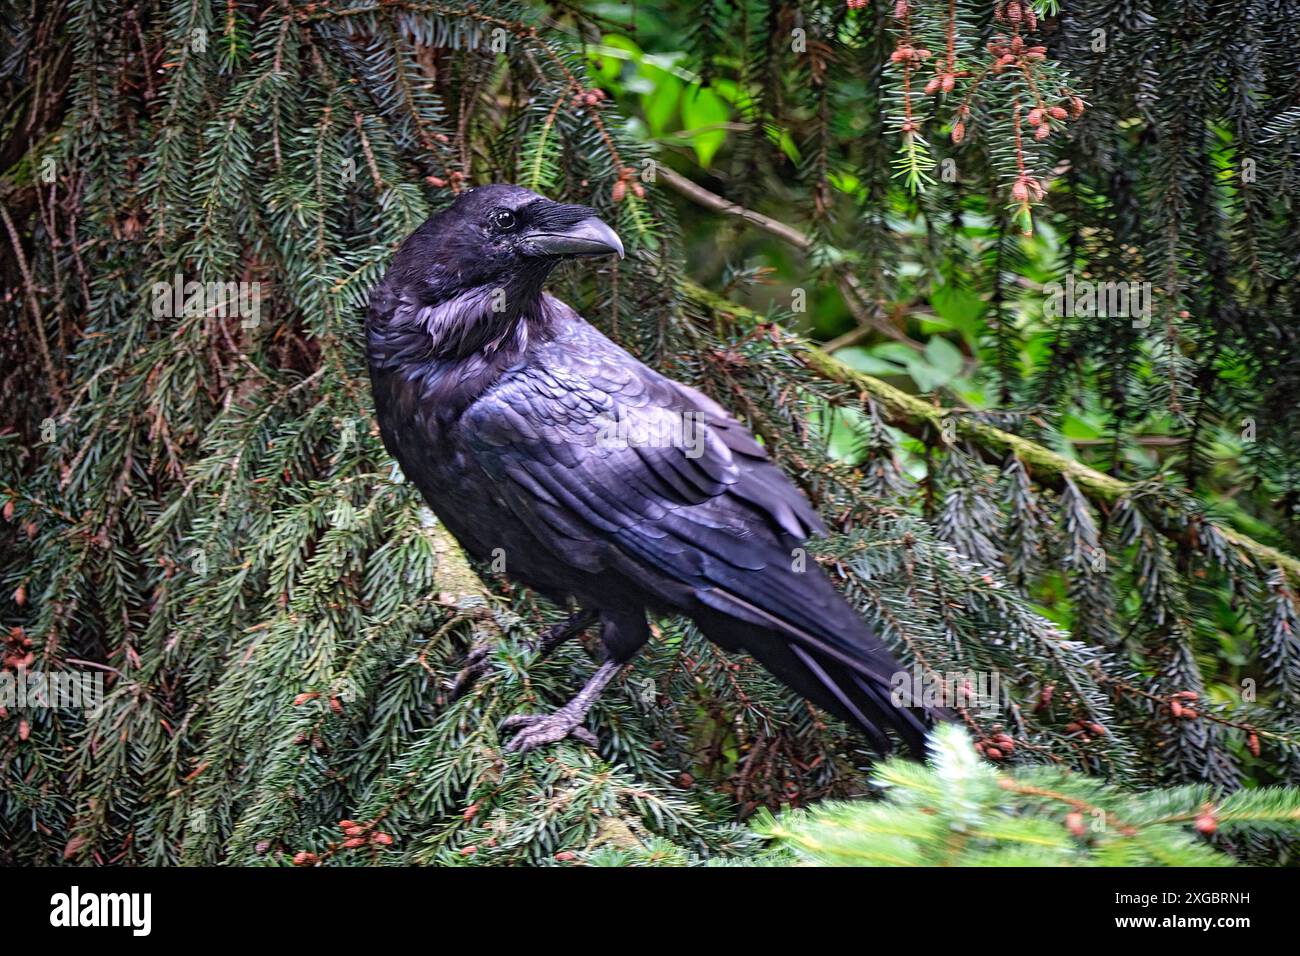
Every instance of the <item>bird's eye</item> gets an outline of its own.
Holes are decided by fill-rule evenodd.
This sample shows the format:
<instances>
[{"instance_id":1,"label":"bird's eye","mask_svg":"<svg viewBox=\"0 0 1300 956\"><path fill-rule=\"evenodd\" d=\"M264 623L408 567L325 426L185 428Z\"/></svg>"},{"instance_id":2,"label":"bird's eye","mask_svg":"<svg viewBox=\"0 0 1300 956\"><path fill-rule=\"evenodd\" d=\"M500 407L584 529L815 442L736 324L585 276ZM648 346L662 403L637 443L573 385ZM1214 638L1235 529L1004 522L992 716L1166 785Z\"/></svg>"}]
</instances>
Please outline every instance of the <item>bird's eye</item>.
<instances>
[{"instance_id":1,"label":"bird's eye","mask_svg":"<svg viewBox=\"0 0 1300 956\"><path fill-rule=\"evenodd\" d=\"M503 231L513 229L516 223L516 218L514 214L507 210L497 210L492 215L492 222L495 227Z\"/></svg>"}]
</instances>

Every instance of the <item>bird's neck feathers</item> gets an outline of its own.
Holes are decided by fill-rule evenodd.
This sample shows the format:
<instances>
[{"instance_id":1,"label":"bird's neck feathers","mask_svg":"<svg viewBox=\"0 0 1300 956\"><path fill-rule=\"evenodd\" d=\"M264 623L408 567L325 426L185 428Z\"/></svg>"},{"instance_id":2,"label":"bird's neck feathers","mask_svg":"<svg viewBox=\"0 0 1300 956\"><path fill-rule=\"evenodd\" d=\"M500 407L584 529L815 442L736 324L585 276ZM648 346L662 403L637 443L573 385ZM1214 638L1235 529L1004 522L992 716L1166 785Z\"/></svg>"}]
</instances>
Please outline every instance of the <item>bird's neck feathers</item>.
<instances>
[{"instance_id":1,"label":"bird's neck feathers","mask_svg":"<svg viewBox=\"0 0 1300 956\"><path fill-rule=\"evenodd\" d=\"M515 276L509 283L460 286L453 283L430 282L409 292L409 286L398 293L373 297L368 327L371 363L392 368L426 362L443 364L521 352L532 335L544 334L548 321L540 281L530 281L532 276Z\"/></svg>"},{"instance_id":2,"label":"bird's neck feathers","mask_svg":"<svg viewBox=\"0 0 1300 956\"><path fill-rule=\"evenodd\" d=\"M428 350L433 357L445 361L463 360L478 355L509 351L521 344L526 344L528 319L538 312L539 292L526 297L512 296L512 290L504 286L479 286L453 292L447 297L419 308L414 319L428 339Z\"/></svg>"},{"instance_id":3,"label":"bird's neck feathers","mask_svg":"<svg viewBox=\"0 0 1300 956\"><path fill-rule=\"evenodd\" d=\"M455 416L494 385L506 370L520 362L531 346L550 338L557 316L558 301L538 290L524 295L491 285L462 289L431 301L426 294L413 301L409 294L389 295L377 290L372 299L368 330L368 358L373 378L390 376L420 385L415 390L445 415Z\"/></svg>"}]
</instances>

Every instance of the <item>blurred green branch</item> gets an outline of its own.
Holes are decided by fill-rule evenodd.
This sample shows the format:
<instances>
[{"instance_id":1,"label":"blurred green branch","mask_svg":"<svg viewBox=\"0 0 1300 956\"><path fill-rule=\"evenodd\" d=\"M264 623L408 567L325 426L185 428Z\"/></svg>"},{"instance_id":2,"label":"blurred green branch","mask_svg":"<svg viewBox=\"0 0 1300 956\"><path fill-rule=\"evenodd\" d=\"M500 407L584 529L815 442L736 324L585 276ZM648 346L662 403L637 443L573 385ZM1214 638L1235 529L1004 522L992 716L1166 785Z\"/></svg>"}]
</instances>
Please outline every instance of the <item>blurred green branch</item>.
<instances>
[{"instance_id":1,"label":"blurred green branch","mask_svg":"<svg viewBox=\"0 0 1300 956\"><path fill-rule=\"evenodd\" d=\"M967 440L992 456L1013 454L1023 462L1038 480L1058 485L1069 479L1095 503L1111 505L1133 494L1136 486L1057 453L1038 443L982 422L964 410L947 408L908 393L880 379L857 370L830 355L808 339L773 325L771 333L799 355L806 365L825 379L854 388L872 399L888 422L929 443L946 432ZM1262 566L1283 568L1294 580L1300 580L1300 560L1232 528L1215 526L1225 539L1248 554ZM767 322L763 316L710 291L688 279L680 285L687 298L717 316L737 320L749 325Z\"/></svg>"},{"instance_id":2,"label":"blurred green branch","mask_svg":"<svg viewBox=\"0 0 1300 956\"><path fill-rule=\"evenodd\" d=\"M1261 831L1291 828L1300 817L1300 790L1293 788L1259 788L1220 798L1207 786L1189 786L1134 794L1058 768L1021 768L1002 774L981 760L964 730L944 725L930 738L931 760L926 768L896 758L876 767L875 782L886 790L883 802L828 802L810 810L761 815L755 829L778 842L778 862L860 866L1190 866L1231 866L1235 861L1190 832L1206 835L1222 830Z\"/></svg>"}]
</instances>

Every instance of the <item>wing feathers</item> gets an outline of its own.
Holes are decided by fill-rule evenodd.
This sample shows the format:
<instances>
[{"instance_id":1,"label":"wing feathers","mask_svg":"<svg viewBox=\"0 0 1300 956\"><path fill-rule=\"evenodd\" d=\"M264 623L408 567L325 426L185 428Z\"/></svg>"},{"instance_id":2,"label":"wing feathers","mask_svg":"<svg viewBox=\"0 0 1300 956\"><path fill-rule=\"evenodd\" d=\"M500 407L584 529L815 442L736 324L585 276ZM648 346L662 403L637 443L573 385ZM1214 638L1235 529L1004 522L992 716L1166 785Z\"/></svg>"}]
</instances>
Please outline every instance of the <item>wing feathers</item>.
<instances>
[{"instance_id":1,"label":"wing feathers","mask_svg":"<svg viewBox=\"0 0 1300 956\"><path fill-rule=\"evenodd\" d=\"M898 666L885 646L846 604L817 567L796 573L791 550L822 527L815 512L747 431L708 397L657 375L574 317L575 323L475 403L462 418L465 445L517 517L556 558L593 572L618 571L664 602L694 612L680 603L691 594L701 614L708 608L789 642L791 649L778 655L785 669L802 671L799 683L825 690L821 697L862 726L878 747L887 744L878 728L892 723L913 743L921 722L914 714L901 713L888 700L889 679Z\"/></svg>"}]
</instances>

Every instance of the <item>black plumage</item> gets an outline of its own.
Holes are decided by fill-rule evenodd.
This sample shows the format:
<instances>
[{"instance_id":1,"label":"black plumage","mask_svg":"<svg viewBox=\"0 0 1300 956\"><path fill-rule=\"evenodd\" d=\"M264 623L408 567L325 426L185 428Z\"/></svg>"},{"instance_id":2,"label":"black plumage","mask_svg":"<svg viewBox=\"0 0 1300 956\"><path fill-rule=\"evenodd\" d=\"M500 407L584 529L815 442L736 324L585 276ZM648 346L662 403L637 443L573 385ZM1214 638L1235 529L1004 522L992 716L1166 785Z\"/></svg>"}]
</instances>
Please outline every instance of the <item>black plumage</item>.
<instances>
[{"instance_id":1,"label":"black plumage","mask_svg":"<svg viewBox=\"0 0 1300 956\"><path fill-rule=\"evenodd\" d=\"M893 727L915 753L922 747L926 714L890 701L890 684L899 664L812 561L800 562L798 548L822 527L810 505L742 425L713 400L646 367L541 288L552 267L563 257L623 252L619 239L588 207L558 204L519 187L498 184L469 191L410 235L371 297L367 323L368 357L381 435L404 472L467 551L479 559L503 558L506 574L560 603L570 599L599 616L607 659L578 697L554 714L512 718L514 749L525 749L569 735L590 737L580 726L592 699L648 638L647 610L689 614L708 638L727 649L747 651L798 693L859 727L880 752L890 749L884 728Z\"/></svg>"}]
</instances>

